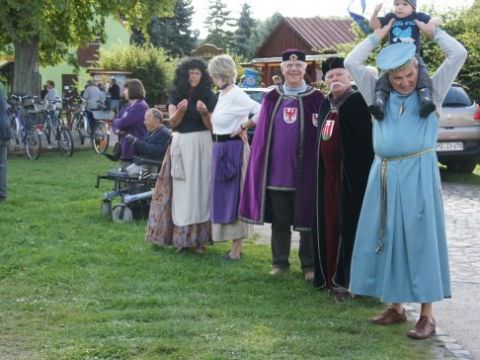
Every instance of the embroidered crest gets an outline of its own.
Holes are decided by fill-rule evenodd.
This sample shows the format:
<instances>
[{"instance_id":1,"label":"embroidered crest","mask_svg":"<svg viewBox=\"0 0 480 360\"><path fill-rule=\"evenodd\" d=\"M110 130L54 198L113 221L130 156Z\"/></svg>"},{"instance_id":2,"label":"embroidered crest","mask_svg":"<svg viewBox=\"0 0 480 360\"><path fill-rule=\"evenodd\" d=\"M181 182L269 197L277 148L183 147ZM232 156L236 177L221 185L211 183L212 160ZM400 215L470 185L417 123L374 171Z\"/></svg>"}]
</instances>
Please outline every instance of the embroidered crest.
<instances>
[{"instance_id":1,"label":"embroidered crest","mask_svg":"<svg viewBox=\"0 0 480 360\"><path fill-rule=\"evenodd\" d=\"M322 130L322 139L323 141L327 141L332 137L333 131L335 124L335 120L326 120L323 125Z\"/></svg>"},{"instance_id":2,"label":"embroidered crest","mask_svg":"<svg viewBox=\"0 0 480 360\"><path fill-rule=\"evenodd\" d=\"M312 123L314 127L318 127L318 113L313 113L312 116Z\"/></svg>"},{"instance_id":3,"label":"embroidered crest","mask_svg":"<svg viewBox=\"0 0 480 360\"><path fill-rule=\"evenodd\" d=\"M283 118L286 124L293 124L297 119L298 110L297 108L285 107L283 113Z\"/></svg>"},{"instance_id":4,"label":"embroidered crest","mask_svg":"<svg viewBox=\"0 0 480 360\"><path fill-rule=\"evenodd\" d=\"M295 54L291 54L289 58L290 61L294 61L298 60L298 56Z\"/></svg>"}]
</instances>

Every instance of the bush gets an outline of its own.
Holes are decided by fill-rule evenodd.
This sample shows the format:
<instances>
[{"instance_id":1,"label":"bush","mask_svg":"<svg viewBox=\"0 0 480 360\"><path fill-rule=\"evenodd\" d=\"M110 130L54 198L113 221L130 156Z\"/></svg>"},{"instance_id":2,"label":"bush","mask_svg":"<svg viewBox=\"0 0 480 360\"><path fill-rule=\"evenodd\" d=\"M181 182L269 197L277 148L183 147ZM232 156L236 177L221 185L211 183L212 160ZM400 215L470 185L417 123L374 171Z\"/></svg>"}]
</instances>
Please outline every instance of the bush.
<instances>
[{"instance_id":1,"label":"bush","mask_svg":"<svg viewBox=\"0 0 480 360\"><path fill-rule=\"evenodd\" d=\"M176 61L168 57L163 49L156 48L146 45L140 47L129 45L131 46L102 51L100 54L99 65L102 69L127 71L131 72L130 78L138 78L143 82L146 92L146 100L151 106L165 102L168 92L171 87Z\"/></svg>"}]
</instances>

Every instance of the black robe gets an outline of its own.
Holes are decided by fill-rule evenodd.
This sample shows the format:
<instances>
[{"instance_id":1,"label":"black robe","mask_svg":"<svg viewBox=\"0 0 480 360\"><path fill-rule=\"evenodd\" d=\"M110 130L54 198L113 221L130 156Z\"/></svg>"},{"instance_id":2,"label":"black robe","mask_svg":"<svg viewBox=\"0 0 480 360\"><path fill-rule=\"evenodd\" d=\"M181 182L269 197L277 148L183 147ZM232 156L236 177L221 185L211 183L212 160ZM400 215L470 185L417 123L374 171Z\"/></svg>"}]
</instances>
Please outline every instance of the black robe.
<instances>
[{"instance_id":1,"label":"black robe","mask_svg":"<svg viewBox=\"0 0 480 360\"><path fill-rule=\"evenodd\" d=\"M339 286L349 289L350 267L357 225L370 168L374 157L372 142L372 119L362 95L358 92L353 92L339 107L338 111L340 120L342 156L341 160L340 211L340 235L336 273L333 280L334 286ZM324 201L323 163L320 151L320 145L322 141L321 130L326 117L331 108L331 101L324 101L320 107L317 142L316 197L315 222L313 234L315 261L315 274L314 287L322 288L327 285L326 273L324 223L325 206Z\"/></svg>"}]
</instances>

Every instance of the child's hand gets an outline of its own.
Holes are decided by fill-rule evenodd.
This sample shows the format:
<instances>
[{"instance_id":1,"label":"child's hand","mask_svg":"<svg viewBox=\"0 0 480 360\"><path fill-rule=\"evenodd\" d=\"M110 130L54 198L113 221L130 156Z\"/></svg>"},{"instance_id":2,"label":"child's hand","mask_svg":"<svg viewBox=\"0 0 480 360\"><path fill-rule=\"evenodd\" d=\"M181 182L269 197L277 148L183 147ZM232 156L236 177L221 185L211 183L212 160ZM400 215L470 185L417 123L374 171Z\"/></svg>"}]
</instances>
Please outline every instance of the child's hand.
<instances>
[{"instance_id":1,"label":"child's hand","mask_svg":"<svg viewBox=\"0 0 480 360\"><path fill-rule=\"evenodd\" d=\"M374 12L375 16L378 15L378 14L382 8L383 7L383 3L380 3L376 5L374 9Z\"/></svg>"},{"instance_id":2,"label":"child's hand","mask_svg":"<svg viewBox=\"0 0 480 360\"><path fill-rule=\"evenodd\" d=\"M443 23L443 19L440 17L432 17L429 22L429 24L431 24L435 26L441 26Z\"/></svg>"},{"instance_id":3,"label":"child's hand","mask_svg":"<svg viewBox=\"0 0 480 360\"><path fill-rule=\"evenodd\" d=\"M428 38L432 39L436 28L436 26L434 22L430 21L429 22L428 24L420 21L418 20L414 20L417 26Z\"/></svg>"}]
</instances>

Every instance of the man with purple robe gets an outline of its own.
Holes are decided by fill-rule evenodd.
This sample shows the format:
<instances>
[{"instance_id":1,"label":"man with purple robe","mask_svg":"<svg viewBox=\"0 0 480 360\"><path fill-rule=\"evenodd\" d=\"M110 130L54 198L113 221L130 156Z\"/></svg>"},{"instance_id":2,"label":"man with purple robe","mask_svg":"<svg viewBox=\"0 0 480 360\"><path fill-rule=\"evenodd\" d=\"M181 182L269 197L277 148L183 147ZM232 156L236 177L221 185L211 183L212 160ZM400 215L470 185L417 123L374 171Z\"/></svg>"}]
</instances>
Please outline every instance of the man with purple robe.
<instances>
[{"instance_id":1,"label":"man with purple robe","mask_svg":"<svg viewBox=\"0 0 480 360\"><path fill-rule=\"evenodd\" d=\"M300 233L300 241L299 256L305 280L312 281L314 276L314 262L312 232L314 213L314 197L316 152L315 152L318 121L318 110L325 97L321 92L305 83L304 78L307 66L305 52L298 50L286 50L282 55L281 69L286 83L275 88L265 96L257 123L240 204L240 218L250 223L261 224L269 221L272 225L271 245L272 255L272 275L278 275L288 271L291 242L291 227Z\"/></svg>"}]
</instances>

